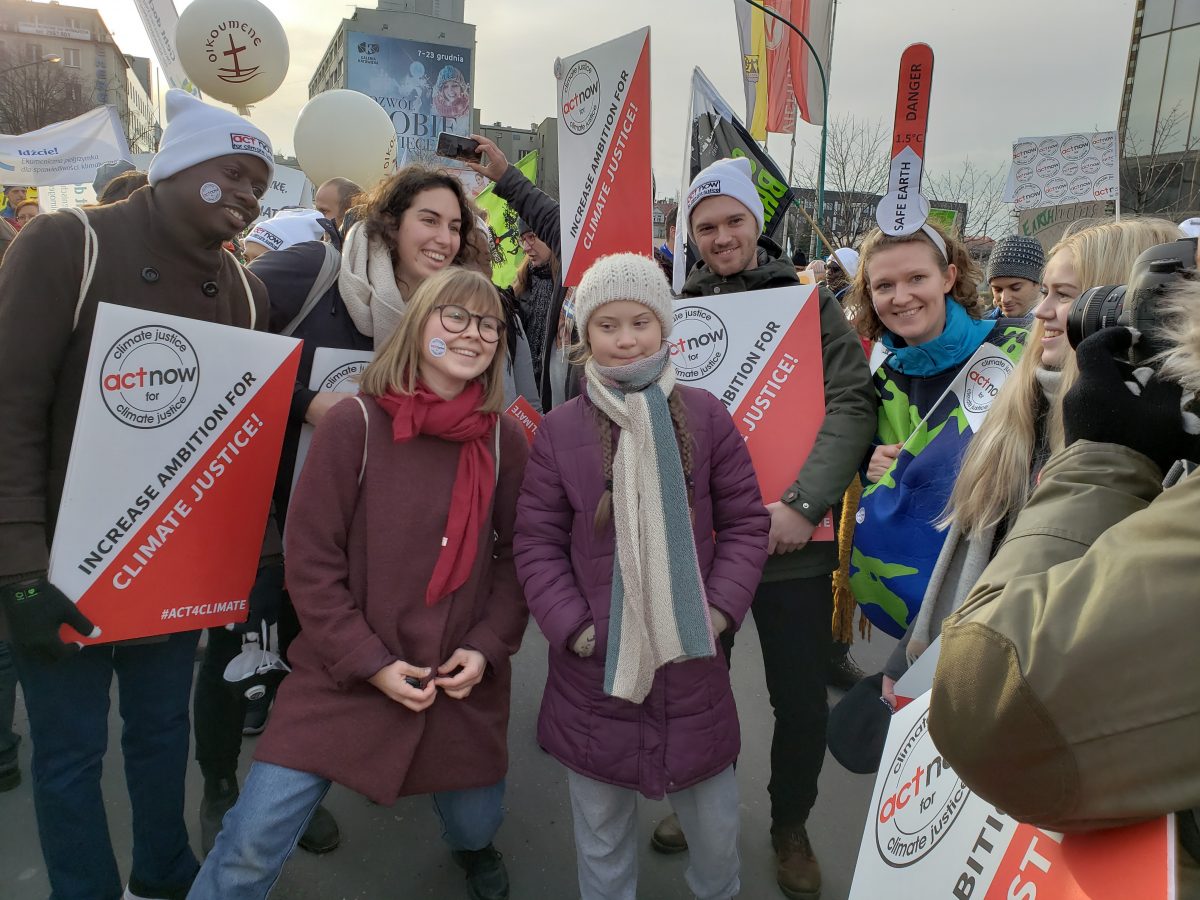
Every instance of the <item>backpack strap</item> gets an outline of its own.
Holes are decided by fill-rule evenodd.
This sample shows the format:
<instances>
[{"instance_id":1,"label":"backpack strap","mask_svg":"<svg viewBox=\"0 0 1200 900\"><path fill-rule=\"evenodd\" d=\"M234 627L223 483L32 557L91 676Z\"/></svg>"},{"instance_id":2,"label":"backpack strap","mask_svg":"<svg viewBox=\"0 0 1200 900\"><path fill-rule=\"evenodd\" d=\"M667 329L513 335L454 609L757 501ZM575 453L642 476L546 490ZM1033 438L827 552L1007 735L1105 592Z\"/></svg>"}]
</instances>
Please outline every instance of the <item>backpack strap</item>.
<instances>
[{"instance_id":1,"label":"backpack strap","mask_svg":"<svg viewBox=\"0 0 1200 900\"><path fill-rule=\"evenodd\" d=\"M362 456L358 478L358 485L361 487L362 482L368 457L369 413L361 396L356 395L354 398L360 406L364 421L364 440Z\"/></svg>"},{"instance_id":2,"label":"backpack strap","mask_svg":"<svg viewBox=\"0 0 1200 900\"><path fill-rule=\"evenodd\" d=\"M257 312L252 291L245 273L245 268L231 252L226 251L232 261L241 281L244 290L248 305L249 313L249 329L254 330L256 326Z\"/></svg>"},{"instance_id":3,"label":"backpack strap","mask_svg":"<svg viewBox=\"0 0 1200 900\"><path fill-rule=\"evenodd\" d=\"M337 279L340 267L340 255L337 249L329 242L324 242L325 254L320 270L305 300L296 316L279 334L290 337L311 311L320 299L333 285Z\"/></svg>"},{"instance_id":4,"label":"backpack strap","mask_svg":"<svg viewBox=\"0 0 1200 900\"><path fill-rule=\"evenodd\" d=\"M79 219L84 229L83 270L79 294L74 312L72 331L77 327L85 299L93 279L99 254L98 237L86 214L79 207L67 207L66 211Z\"/></svg>"}]
</instances>

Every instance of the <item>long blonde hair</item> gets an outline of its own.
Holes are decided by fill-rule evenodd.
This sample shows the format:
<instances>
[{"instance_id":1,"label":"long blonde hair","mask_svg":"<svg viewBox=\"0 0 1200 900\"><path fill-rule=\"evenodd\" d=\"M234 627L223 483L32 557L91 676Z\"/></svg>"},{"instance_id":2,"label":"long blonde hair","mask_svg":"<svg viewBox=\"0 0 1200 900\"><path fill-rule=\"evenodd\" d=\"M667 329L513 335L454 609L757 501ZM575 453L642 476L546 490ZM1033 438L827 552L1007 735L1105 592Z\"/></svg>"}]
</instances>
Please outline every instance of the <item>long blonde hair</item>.
<instances>
[{"instance_id":1,"label":"long blonde hair","mask_svg":"<svg viewBox=\"0 0 1200 900\"><path fill-rule=\"evenodd\" d=\"M1036 375L1042 360L1043 321L1036 319L1014 372L1010 375L978 432L969 443L941 525L956 522L967 536L995 526L1022 507L1029 497L1031 468L1037 438L1036 425L1043 395ZM1052 248L1046 264L1060 254L1070 253L1080 291L1099 285L1126 283L1136 257L1152 246L1181 238L1179 228L1167 220L1155 218L1126 218L1119 222L1108 222L1071 233ZM1079 376L1073 351L1064 362L1060 386L1046 413L1046 433L1051 453L1064 447L1061 398Z\"/></svg>"},{"instance_id":2,"label":"long blonde hair","mask_svg":"<svg viewBox=\"0 0 1200 900\"><path fill-rule=\"evenodd\" d=\"M361 392L373 396L382 396L390 391L410 395L416 392L424 329L430 316L435 314L438 306L450 304L462 306L505 321L505 314L498 291L490 281L478 272L454 266L439 272L424 281L408 301L402 321L363 373L360 382ZM505 347L502 334L491 363L481 376L484 392L480 410L486 412L501 412L504 408L504 381Z\"/></svg>"}]
</instances>

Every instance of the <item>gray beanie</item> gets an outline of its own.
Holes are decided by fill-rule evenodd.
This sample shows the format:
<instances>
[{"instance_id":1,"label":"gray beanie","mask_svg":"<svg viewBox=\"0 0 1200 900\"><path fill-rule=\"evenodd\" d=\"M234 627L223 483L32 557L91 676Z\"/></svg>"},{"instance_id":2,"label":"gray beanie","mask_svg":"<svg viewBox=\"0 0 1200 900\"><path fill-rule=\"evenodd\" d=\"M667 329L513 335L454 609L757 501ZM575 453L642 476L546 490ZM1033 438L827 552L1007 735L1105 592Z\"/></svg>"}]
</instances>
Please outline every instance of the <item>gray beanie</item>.
<instances>
[{"instance_id":1,"label":"gray beanie","mask_svg":"<svg viewBox=\"0 0 1200 900\"><path fill-rule=\"evenodd\" d=\"M651 257L633 253L620 253L602 257L594 262L583 275L574 295L576 325L580 335L586 339L588 320L595 311L606 303L622 300L634 301L648 307L659 318L664 339L671 333L674 301L668 284L661 268Z\"/></svg>"},{"instance_id":2,"label":"gray beanie","mask_svg":"<svg viewBox=\"0 0 1200 900\"><path fill-rule=\"evenodd\" d=\"M997 277L1014 277L1026 279L1040 285L1045 264L1045 256L1041 244L1035 239L1022 236L1013 235L1001 239L994 246L988 261L986 276L988 282Z\"/></svg>"}]
</instances>

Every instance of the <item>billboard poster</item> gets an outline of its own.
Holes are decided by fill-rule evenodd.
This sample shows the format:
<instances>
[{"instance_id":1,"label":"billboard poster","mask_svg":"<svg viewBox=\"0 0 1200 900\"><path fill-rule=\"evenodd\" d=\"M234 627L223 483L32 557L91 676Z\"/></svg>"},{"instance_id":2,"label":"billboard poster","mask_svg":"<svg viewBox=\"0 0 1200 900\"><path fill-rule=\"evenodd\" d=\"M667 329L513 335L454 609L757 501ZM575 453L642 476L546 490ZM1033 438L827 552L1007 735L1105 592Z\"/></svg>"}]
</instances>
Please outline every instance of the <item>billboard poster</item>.
<instances>
[{"instance_id":1,"label":"billboard poster","mask_svg":"<svg viewBox=\"0 0 1200 900\"><path fill-rule=\"evenodd\" d=\"M787 287L681 299L675 305L669 348L678 383L707 390L723 402L745 442L757 475L765 503L777 502L793 482L825 419L825 404L818 294L813 284ZM810 540L834 540L832 515L826 514Z\"/></svg>"},{"instance_id":2,"label":"billboard poster","mask_svg":"<svg viewBox=\"0 0 1200 900\"><path fill-rule=\"evenodd\" d=\"M391 118L398 137L398 164L434 161L439 132L445 131L464 136L470 133L472 108L471 49L348 31L347 36L347 88L366 94L378 102Z\"/></svg>"},{"instance_id":3,"label":"billboard poster","mask_svg":"<svg viewBox=\"0 0 1200 900\"><path fill-rule=\"evenodd\" d=\"M555 62L559 111L557 132L560 162L561 258L564 286L575 286L592 262L602 256L622 252L649 254L652 242L652 209L650 83L650 29L644 28Z\"/></svg>"},{"instance_id":4,"label":"billboard poster","mask_svg":"<svg viewBox=\"0 0 1200 900\"><path fill-rule=\"evenodd\" d=\"M49 577L103 632L93 643L125 640L245 621L249 591L255 578L300 354L300 340L102 302L98 309L50 560ZM89 642L68 632L63 639Z\"/></svg>"},{"instance_id":5,"label":"billboard poster","mask_svg":"<svg viewBox=\"0 0 1200 900\"><path fill-rule=\"evenodd\" d=\"M978 900L1030 900L1041 897L1069 900L1169 900L1175 896L1174 850L1175 826L1173 815L1122 828L1064 835L1015 821L973 792L942 757L928 730L929 693L925 693L892 715L860 847L849 900L927 900L938 897Z\"/></svg>"}]
</instances>

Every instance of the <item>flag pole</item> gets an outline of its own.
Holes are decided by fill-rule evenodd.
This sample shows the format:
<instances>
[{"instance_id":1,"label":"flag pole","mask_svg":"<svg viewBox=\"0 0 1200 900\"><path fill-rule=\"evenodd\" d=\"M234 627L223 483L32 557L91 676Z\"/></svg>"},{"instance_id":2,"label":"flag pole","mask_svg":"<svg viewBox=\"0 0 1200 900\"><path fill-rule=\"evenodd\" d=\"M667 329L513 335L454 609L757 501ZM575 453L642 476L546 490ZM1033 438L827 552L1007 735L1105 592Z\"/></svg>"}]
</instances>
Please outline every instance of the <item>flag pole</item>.
<instances>
[{"instance_id":1,"label":"flag pole","mask_svg":"<svg viewBox=\"0 0 1200 900\"><path fill-rule=\"evenodd\" d=\"M828 85L825 70L820 58L807 36L786 18L754 0L743 1L784 24L803 40L808 48L817 66L822 86L822 112L821 143L818 168L817 199L817 220L824 222L824 194L827 140L828 112Z\"/></svg>"}]
</instances>

